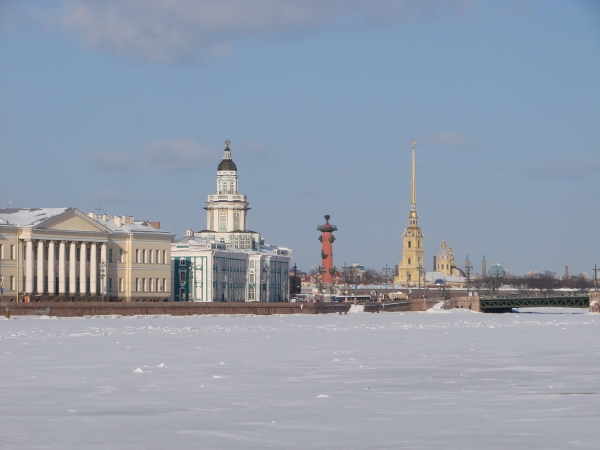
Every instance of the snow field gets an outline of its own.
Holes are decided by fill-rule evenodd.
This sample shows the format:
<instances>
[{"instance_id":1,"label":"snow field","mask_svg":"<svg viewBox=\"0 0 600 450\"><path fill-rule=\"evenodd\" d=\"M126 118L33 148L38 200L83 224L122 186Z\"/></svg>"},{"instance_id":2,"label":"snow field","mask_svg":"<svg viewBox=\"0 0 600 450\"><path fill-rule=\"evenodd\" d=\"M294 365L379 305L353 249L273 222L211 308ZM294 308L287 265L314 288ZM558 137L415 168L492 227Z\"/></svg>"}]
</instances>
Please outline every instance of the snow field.
<instances>
[{"instance_id":1,"label":"snow field","mask_svg":"<svg viewBox=\"0 0 600 450\"><path fill-rule=\"evenodd\" d=\"M70 318L17 317L0 321L0 447L29 449L300 448L600 448L600 351L595 343L600 335L600 316L577 310L541 310L537 313L491 315L452 310L435 313L397 313L329 315L96 318Z\"/></svg>"}]
</instances>

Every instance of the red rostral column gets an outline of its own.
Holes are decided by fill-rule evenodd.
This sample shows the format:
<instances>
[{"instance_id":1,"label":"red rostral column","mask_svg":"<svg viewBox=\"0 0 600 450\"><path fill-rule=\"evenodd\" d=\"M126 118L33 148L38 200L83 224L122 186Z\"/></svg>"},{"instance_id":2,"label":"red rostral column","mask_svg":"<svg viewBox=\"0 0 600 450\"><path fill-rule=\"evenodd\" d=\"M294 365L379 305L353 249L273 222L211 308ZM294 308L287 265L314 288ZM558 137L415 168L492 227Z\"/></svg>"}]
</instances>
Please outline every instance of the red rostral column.
<instances>
[{"instance_id":1,"label":"red rostral column","mask_svg":"<svg viewBox=\"0 0 600 450\"><path fill-rule=\"evenodd\" d=\"M322 232L322 234L319 238L322 244L322 250L321 254L323 271L323 284L325 285L327 293L331 293L333 284L333 275L335 271L333 264L333 255L332 246L335 239L332 233L337 230L337 226L329 224L330 215L325 215L326 223L317 227L318 230Z\"/></svg>"}]
</instances>

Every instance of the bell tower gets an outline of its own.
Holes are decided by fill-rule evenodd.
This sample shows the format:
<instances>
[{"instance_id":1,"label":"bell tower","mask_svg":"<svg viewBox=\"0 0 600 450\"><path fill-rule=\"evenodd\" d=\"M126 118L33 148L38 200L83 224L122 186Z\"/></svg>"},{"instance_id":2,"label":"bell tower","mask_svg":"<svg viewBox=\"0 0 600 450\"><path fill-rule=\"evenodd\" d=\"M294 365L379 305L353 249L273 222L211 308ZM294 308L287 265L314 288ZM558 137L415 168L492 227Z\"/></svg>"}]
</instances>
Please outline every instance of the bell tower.
<instances>
[{"instance_id":1,"label":"bell tower","mask_svg":"<svg viewBox=\"0 0 600 450\"><path fill-rule=\"evenodd\" d=\"M419 278L419 269L422 273L420 279L424 283L424 273L423 262L424 252L423 239L424 237L418 224L418 216L416 208L415 149L416 142L412 141L412 165L411 188L411 203L408 221L408 227L404 230L403 237L403 246L402 259L397 266L398 270L398 274L394 280L394 284L417 285Z\"/></svg>"}]
</instances>

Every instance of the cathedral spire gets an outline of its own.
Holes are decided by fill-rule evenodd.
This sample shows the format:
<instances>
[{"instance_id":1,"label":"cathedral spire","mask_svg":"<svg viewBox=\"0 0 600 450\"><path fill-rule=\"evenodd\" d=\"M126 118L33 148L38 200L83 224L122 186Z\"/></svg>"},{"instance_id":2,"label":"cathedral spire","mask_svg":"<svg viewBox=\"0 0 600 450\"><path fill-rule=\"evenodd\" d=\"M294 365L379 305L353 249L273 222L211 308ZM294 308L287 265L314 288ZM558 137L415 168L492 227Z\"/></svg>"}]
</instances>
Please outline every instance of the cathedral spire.
<instances>
[{"instance_id":1,"label":"cathedral spire","mask_svg":"<svg viewBox=\"0 0 600 450\"><path fill-rule=\"evenodd\" d=\"M415 206L416 207L416 196L415 175L415 147L416 141L413 140L412 145L412 174L411 195L411 206ZM416 208L411 208L411 209L415 209Z\"/></svg>"}]
</instances>

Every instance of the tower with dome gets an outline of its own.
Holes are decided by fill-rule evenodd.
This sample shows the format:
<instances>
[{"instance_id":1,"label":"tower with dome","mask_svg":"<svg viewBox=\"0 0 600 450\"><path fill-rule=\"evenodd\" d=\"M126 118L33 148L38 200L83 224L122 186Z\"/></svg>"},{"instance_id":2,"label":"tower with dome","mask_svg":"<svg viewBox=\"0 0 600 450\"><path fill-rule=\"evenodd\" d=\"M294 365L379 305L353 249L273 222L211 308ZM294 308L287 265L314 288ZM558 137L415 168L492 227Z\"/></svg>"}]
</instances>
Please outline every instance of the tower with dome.
<instances>
[{"instance_id":1,"label":"tower with dome","mask_svg":"<svg viewBox=\"0 0 600 450\"><path fill-rule=\"evenodd\" d=\"M173 275L172 301L213 302L244 302L249 301L280 302L289 300L289 268L292 252L289 248L265 243L259 232L248 230L247 214L250 209L246 196L239 192L237 167L232 159L229 141L225 141L224 157L217 167L216 190L213 194L209 194L205 205L206 215L206 228L200 231L187 230L185 236L171 244L171 252Z\"/></svg>"}]
</instances>

